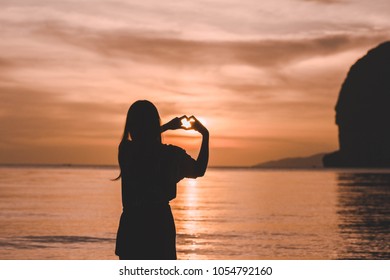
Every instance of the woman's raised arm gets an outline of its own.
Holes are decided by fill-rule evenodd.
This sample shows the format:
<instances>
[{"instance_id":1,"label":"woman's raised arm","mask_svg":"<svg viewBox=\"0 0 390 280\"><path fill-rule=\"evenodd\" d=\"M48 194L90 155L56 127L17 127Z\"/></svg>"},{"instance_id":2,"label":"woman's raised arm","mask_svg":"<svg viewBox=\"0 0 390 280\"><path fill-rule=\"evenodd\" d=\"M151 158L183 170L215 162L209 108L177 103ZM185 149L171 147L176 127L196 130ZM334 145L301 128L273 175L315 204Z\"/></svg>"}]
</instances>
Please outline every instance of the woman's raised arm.
<instances>
[{"instance_id":1,"label":"woman's raised arm","mask_svg":"<svg viewBox=\"0 0 390 280\"><path fill-rule=\"evenodd\" d=\"M192 128L202 134L202 141L200 150L196 162L196 177L200 177L204 175L207 168L209 156L209 132L197 118L193 116L192 116L188 119L196 121L192 124Z\"/></svg>"},{"instance_id":2,"label":"woman's raised arm","mask_svg":"<svg viewBox=\"0 0 390 280\"><path fill-rule=\"evenodd\" d=\"M200 150L198 156L196 160L188 161L183 162L181 168L184 176L186 177L193 178L200 177L204 175L207 168L209 156L209 132L205 126L194 116L189 117L185 116L175 118L170 121L162 126L161 127L161 131L162 133L168 130L184 129L187 130L194 130L198 132L202 135L202 141ZM181 121L185 120L185 126Z\"/></svg>"}]
</instances>

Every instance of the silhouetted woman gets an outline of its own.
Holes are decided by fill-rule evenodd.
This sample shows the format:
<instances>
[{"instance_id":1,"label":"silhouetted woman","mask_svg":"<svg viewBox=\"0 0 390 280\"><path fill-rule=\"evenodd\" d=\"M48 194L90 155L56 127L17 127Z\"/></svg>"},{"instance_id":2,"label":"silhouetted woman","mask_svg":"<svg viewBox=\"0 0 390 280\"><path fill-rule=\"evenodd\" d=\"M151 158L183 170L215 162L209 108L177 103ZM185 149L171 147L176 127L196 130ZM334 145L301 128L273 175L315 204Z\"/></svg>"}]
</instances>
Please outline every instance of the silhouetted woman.
<instances>
[{"instance_id":1,"label":"silhouetted woman","mask_svg":"<svg viewBox=\"0 0 390 280\"><path fill-rule=\"evenodd\" d=\"M122 199L123 209L117 234L116 253L120 259L176 259L176 230L169 202L176 197L176 184L185 177L194 178L204 175L207 167L209 150L208 146L209 138L208 130L194 117L188 117L175 118L160 127L160 119L157 109L150 101L140 100L131 105L128 112L122 140L119 146L118 158L121 172L120 176L122 181ZM161 144L161 133L171 129L193 129L202 134L202 143L198 157L195 161L182 149L176 146ZM192 120L190 127L184 128L181 123L183 119Z\"/></svg>"}]
</instances>

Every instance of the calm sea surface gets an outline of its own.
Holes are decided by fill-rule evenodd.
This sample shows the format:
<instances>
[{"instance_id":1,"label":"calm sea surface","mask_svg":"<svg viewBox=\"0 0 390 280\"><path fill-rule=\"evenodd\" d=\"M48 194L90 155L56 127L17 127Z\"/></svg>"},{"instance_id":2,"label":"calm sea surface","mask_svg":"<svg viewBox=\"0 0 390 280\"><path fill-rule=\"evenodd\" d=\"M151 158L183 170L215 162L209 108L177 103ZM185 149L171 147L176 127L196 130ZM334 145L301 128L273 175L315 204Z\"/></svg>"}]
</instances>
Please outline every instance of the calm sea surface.
<instances>
[{"instance_id":1,"label":"calm sea surface","mask_svg":"<svg viewBox=\"0 0 390 280\"><path fill-rule=\"evenodd\" d=\"M195 180L183 180L178 187L178 197L171 203L176 221L178 259L390 259L390 171L372 170L281 171L271 170L231 170L209 169L205 177ZM0 259L117 259L114 253L116 231L121 210L120 183L108 180L117 176L117 169L81 168L5 168L0 168Z\"/></svg>"}]
</instances>

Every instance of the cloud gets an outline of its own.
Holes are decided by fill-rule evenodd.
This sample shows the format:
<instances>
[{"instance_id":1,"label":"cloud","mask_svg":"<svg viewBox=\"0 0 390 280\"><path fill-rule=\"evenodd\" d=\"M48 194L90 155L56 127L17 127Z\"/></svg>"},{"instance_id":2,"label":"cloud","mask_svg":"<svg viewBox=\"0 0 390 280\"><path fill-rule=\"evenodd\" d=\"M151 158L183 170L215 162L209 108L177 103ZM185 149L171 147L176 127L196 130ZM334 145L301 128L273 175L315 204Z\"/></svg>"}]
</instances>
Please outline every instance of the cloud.
<instances>
[{"instance_id":1,"label":"cloud","mask_svg":"<svg viewBox=\"0 0 390 280\"><path fill-rule=\"evenodd\" d=\"M323 4L338 4L347 2L347 0L298 0L300 1L311 2L315 2Z\"/></svg>"},{"instance_id":2,"label":"cloud","mask_svg":"<svg viewBox=\"0 0 390 280\"><path fill-rule=\"evenodd\" d=\"M25 88L18 86L0 86L0 97L1 109L0 120L1 124L0 129L0 134L7 137L2 137L1 141L5 141L19 143L31 143L76 142L82 139L98 138L103 139L111 138L113 133L116 133L114 120L113 116L115 116L122 110L124 106L114 104L91 102L69 102L64 99L65 94L58 92L51 92L44 90Z\"/></svg>"},{"instance_id":3,"label":"cloud","mask_svg":"<svg viewBox=\"0 0 390 280\"><path fill-rule=\"evenodd\" d=\"M115 147L120 139L126 116L130 104L124 103L102 101L97 98L89 101L74 101L67 99L67 92L55 91L50 91L46 88L38 88L24 87L20 85L5 85L0 83L0 135L4 135L0 140L0 150L18 146L37 148L52 146L84 146L95 145ZM158 102L156 104L161 114L174 114L177 105L170 102Z\"/></svg>"},{"instance_id":4,"label":"cloud","mask_svg":"<svg viewBox=\"0 0 390 280\"><path fill-rule=\"evenodd\" d=\"M200 92L207 90L224 95L227 102L241 102L235 97L245 92L247 99L253 103L260 102L275 102L275 92L297 91L307 91L308 84L317 92L321 91L312 87L329 87L329 83L322 82L320 74L314 80L300 79L282 71L302 62L318 58L316 68L322 68L321 61L325 61L330 57L353 50L367 50L387 38L387 32L373 32L366 34L333 34L295 39L275 39L232 41L202 41L188 40L175 37L164 37L159 33L130 30L114 30L110 31L71 26L61 22L35 22L27 27L32 37L45 43L47 47L46 51L42 50L39 58L28 57L28 52L25 57L15 56L12 61L5 58L0 59L0 69L22 69L29 65L33 65L35 69L51 69L47 66L57 65L59 74L64 69L75 77L75 87L81 87L81 83L97 77L105 77L114 73L137 73L135 77L124 76L126 83L134 84L139 82L146 90L167 93L166 97L157 100L163 114L173 114L177 108L173 106L177 101L176 96L183 96L188 100L197 102L196 86L200 87ZM246 76L241 69L233 69L232 75L225 75L221 70L231 66L243 66L254 70ZM199 80L179 82L179 72L192 77L198 76ZM91 72L109 66L110 61L120 65L100 73ZM51 61L57 52L56 46L61 46L62 59ZM156 72L156 68L147 69L148 65L162 68L161 72ZM242 101L244 108L250 108L251 104ZM79 64L84 66L75 72L74 67ZM89 54L100 57L92 60ZM204 93L201 99L200 103L205 103ZM67 53L71 54L71 64ZM206 75L205 70L213 70ZM38 66L36 60L42 60ZM152 75L148 81L147 75ZM214 106L209 103L204 106ZM190 84L192 88L185 88ZM163 107L163 102L168 105ZM46 74L50 77L51 73Z\"/></svg>"},{"instance_id":5,"label":"cloud","mask_svg":"<svg viewBox=\"0 0 390 280\"><path fill-rule=\"evenodd\" d=\"M216 119L228 116L234 118L230 125L236 128L242 127L248 131L256 131L258 127L249 127L248 120L256 117L260 122L271 120L281 123L289 119L307 123L322 119L329 119L333 125L333 109L340 81L345 74L336 68L340 66L344 72L348 68L336 62L333 69L325 69L314 76L309 68L300 70L300 77L293 74L298 71L293 66L305 61L318 58L315 68L322 69L321 60L326 61L330 57L353 50L367 49L386 39L384 34L375 32L365 35L342 34L300 39L259 40L245 41L194 41L168 37L162 37L154 33L145 33L127 30L114 30L110 32L73 28L63 24L56 23L38 27L35 32L57 44L63 44L96 54L107 60L122 61L123 72L137 72L146 65L151 65L165 69L158 76L152 68L150 74L145 71L143 75L157 75L151 80L143 83L146 91L154 91L160 93L162 97L155 97L162 117L191 112L197 107L197 114ZM244 76L242 69L233 69L231 75L222 74L222 69L232 66L242 65L254 69L248 76ZM199 80L178 82L182 76L199 76ZM217 135L225 128L222 124L217 126ZM133 62L130 69L125 62ZM203 73L208 69L218 69L207 73ZM263 77L261 71L266 72L267 76ZM203 93L210 92L209 96Z\"/></svg>"},{"instance_id":6,"label":"cloud","mask_svg":"<svg viewBox=\"0 0 390 280\"><path fill-rule=\"evenodd\" d=\"M356 34L332 34L320 36L295 39L275 39L236 41L195 41L171 37L162 37L155 33L146 33L128 30L99 31L83 28L77 28L54 22L50 24L45 24L38 27L35 32L59 42L83 48L108 58L123 59L140 63L157 64L174 67L190 67L237 64L243 64L258 67L276 67L315 56L325 56L353 49L366 48L385 40L388 36L388 32L374 32L362 35Z\"/></svg>"},{"instance_id":7,"label":"cloud","mask_svg":"<svg viewBox=\"0 0 390 280\"><path fill-rule=\"evenodd\" d=\"M0 57L0 69L6 68L10 68L8 67L12 66L12 64L8 59Z\"/></svg>"}]
</instances>

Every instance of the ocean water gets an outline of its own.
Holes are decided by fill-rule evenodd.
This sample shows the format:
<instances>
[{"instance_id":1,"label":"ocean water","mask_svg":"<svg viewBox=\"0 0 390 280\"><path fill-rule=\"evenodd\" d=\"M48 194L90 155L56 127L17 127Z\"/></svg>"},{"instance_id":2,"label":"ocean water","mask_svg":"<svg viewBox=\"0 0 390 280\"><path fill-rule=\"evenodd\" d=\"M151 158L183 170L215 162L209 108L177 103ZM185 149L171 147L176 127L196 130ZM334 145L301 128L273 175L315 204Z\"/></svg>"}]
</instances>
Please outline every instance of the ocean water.
<instances>
[{"instance_id":1,"label":"ocean water","mask_svg":"<svg viewBox=\"0 0 390 280\"><path fill-rule=\"evenodd\" d=\"M177 250L179 259L390 259L390 171L381 170L269 170L222 169L209 169L205 177L194 180L183 180L178 184L178 197L171 202L177 229ZM29 168L1 167L0 172L0 259L118 259L114 254L116 232L121 211L120 182L113 182L109 180L118 174L117 169L89 168Z\"/></svg>"}]
</instances>

